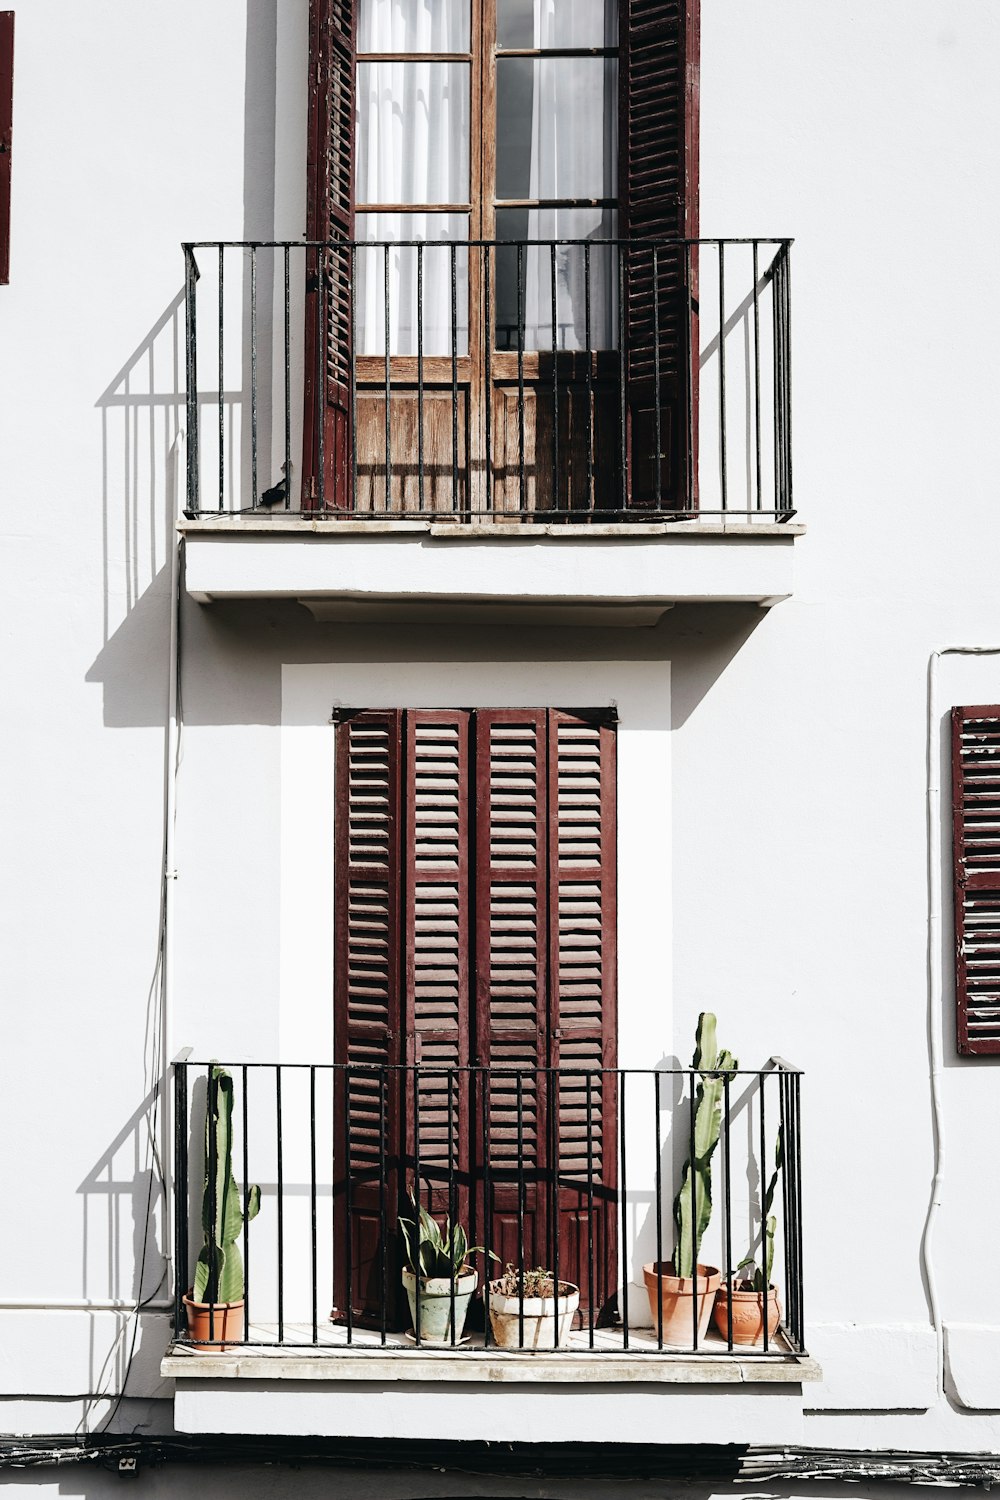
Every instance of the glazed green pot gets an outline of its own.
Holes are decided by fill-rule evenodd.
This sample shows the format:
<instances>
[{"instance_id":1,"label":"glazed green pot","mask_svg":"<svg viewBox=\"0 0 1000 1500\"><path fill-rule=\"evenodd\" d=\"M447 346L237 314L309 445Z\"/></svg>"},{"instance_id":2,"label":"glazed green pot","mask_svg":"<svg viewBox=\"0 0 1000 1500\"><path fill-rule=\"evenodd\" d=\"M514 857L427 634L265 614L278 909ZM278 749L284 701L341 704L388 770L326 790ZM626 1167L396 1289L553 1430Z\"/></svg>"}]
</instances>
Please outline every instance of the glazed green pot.
<instances>
[{"instance_id":1,"label":"glazed green pot","mask_svg":"<svg viewBox=\"0 0 1000 1500\"><path fill-rule=\"evenodd\" d=\"M451 1346L452 1341L451 1314L452 1303L452 1280L447 1277L419 1278L420 1320L419 1330L421 1343ZM455 1344L461 1340L470 1301L478 1283L478 1273L467 1266L456 1279L454 1288ZM402 1282L407 1294L414 1334L417 1328L417 1275L408 1268L402 1271Z\"/></svg>"}]
</instances>

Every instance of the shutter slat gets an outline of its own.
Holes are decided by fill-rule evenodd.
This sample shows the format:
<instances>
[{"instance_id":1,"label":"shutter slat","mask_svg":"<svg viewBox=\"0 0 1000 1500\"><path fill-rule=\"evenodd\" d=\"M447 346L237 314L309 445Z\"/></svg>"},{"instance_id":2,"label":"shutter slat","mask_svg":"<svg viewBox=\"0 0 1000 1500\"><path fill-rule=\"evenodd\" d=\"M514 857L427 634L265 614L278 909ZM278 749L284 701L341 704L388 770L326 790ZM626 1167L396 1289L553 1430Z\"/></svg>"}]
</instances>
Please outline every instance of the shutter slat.
<instances>
[{"instance_id":1,"label":"shutter slat","mask_svg":"<svg viewBox=\"0 0 1000 1500\"><path fill-rule=\"evenodd\" d=\"M1000 706L957 706L952 711L953 840L956 964L957 1040L959 1053L967 1055L1000 1054L1000 836Z\"/></svg>"}]
</instances>

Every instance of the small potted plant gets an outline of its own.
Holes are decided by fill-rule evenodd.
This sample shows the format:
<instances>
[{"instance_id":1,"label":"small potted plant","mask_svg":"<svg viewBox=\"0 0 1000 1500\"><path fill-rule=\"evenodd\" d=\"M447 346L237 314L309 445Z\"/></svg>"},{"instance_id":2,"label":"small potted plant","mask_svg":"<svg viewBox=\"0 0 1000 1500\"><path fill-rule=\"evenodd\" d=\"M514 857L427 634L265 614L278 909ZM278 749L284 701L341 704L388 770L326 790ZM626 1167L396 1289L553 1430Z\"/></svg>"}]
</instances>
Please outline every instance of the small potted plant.
<instances>
[{"instance_id":1,"label":"small potted plant","mask_svg":"<svg viewBox=\"0 0 1000 1500\"><path fill-rule=\"evenodd\" d=\"M699 1076L694 1103L694 1126L691 1153L683 1169L680 1188L673 1203L676 1232L673 1260L643 1265L643 1272L654 1328L661 1329L664 1343L693 1346L696 1319L699 1344L707 1332L715 1296L722 1278L719 1268L699 1263L697 1256L712 1214L711 1163L721 1133L721 1114L726 1075L735 1072L739 1064L729 1051L717 1049L716 1018L711 1012L699 1014L692 1068Z\"/></svg>"},{"instance_id":2,"label":"small potted plant","mask_svg":"<svg viewBox=\"0 0 1000 1500\"><path fill-rule=\"evenodd\" d=\"M751 1252L738 1264L737 1271L746 1274L734 1276L730 1285L721 1285L717 1293L713 1313L715 1329L728 1341L731 1315L733 1344L755 1344L763 1342L765 1294L766 1289L768 1342L774 1338L781 1316L778 1290L771 1281L777 1220L771 1211L778 1178L783 1165L783 1135L779 1126L776 1143L774 1168L765 1192L762 1209L764 1268L759 1267Z\"/></svg>"},{"instance_id":3,"label":"small potted plant","mask_svg":"<svg viewBox=\"0 0 1000 1500\"><path fill-rule=\"evenodd\" d=\"M407 1261L402 1271L402 1282L408 1298L414 1333L422 1344L450 1345L461 1341L470 1301L478 1283L478 1274L468 1262L468 1256L484 1252L481 1246L470 1247L464 1226L445 1219L444 1230L411 1193L415 1218L399 1218ZM499 1258L489 1251L492 1260ZM454 1339L452 1319L454 1307Z\"/></svg>"},{"instance_id":4,"label":"small potted plant","mask_svg":"<svg viewBox=\"0 0 1000 1500\"><path fill-rule=\"evenodd\" d=\"M494 1338L499 1348L540 1350L568 1346L574 1317L579 1307L580 1294L577 1285L560 1280L557 1287L552 1271L542 1268L520 1271L508 1262L502 1276L489 1284L489 1315Z\"/></svg>"},{"instance_id":5,"label":"small potted plant","mask_svg":"<svg viewBox=\"0 0 1000 1500\"><path fill-rule=\"evenodd\" d=\"M232 1168L233 1079L225 1069L213 1064L209 1078L206 1117L205 1181L202 1206L204 1242L196 1263L194 1285L183 1299L187 1312L188 1335L193 1341L220 1350L229 1342L242 1341L244 1328L244 1270L238 1242L245 1221L255 1218L260 1206L260 1186L250 1186L243 1206Z\"/></svg>"}]
</instances>

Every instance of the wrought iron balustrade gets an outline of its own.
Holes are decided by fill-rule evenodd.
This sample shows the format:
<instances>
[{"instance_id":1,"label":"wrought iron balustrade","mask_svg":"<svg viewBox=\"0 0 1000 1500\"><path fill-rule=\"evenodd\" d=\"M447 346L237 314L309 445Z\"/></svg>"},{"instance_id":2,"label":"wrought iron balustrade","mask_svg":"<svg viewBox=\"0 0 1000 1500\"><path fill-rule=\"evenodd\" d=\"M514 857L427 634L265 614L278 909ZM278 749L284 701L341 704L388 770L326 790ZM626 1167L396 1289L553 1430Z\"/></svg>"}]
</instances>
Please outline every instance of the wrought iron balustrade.
<instances>
[{"instance_id":1,"label":"wrought iron balustrade","mask_svg":"<svg viewBox=\"0 0 1000 1500\"><path fill-rule=\"evenodd\" d=\"M505 241L222 242L185 244L187 484L186 511L190 517L264 513L320 519L578 523L711 519L781 522L792 518L790 240L562 240Z\"/></svg>"},{"instance_id":2,"label":"wrought iron balustrade","mask_svg":"<svg viewBox=\"0 0 1000 1500\"><path fill-rule=\"evenodd\" d=\"M539 1266L580 1291L570 1342L558 1352L712 1355L743 1354L786 1359L805 1352L801 1203L800 1072L775 1058L765 1069L724 1074L719 1142L713 1163L715 1212L702 1246L694 1288L710 1264L730 1283L747 1253L764 1265L764 1212L779 1139L783 1160L771 1209L778 1223L774 1275L783 1308L779 1329L748 1349L735 1343L731 1313L705 1335L695 1321L678 1344L664 1327L662 1309L652 1312L643 1285L643 1263L666 1263L674 1249L674 1200L695 1136L694 1096L703 1075L684 1068L654 1070L229 1063L233 1080L233 1167L242 1194L250 1182L261 1185L261 1210L238 1239L246 1276L245 1325L239 1345L361 1352L424 1344L419 1326L413 1330L401 1283L401 1214L412 1213L411 1194L437 1219L465 1226L479 1283L464 1340L452 1310L449 1344L472 1356L495 1343L482 1294L498 1259L521 1273ZM183 1301L202 1242L202 1186L218 1180L215 1134L206 1143L205 1114L212 1067L183 1055L173 1064L176 1339L190 1344Z\"/></svg>"}]
</instances>

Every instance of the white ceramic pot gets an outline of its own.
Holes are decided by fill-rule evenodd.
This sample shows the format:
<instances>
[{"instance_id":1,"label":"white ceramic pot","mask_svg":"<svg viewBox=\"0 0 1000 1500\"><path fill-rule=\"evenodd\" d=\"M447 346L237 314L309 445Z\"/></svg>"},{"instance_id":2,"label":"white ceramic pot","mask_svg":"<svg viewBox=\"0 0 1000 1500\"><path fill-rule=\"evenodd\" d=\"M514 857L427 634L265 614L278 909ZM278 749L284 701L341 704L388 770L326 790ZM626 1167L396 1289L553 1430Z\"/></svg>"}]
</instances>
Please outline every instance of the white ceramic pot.
<instances>
[{"instance_id":1,"label":"white ceramic pot","mask_svg":"<svg viewBox=\"0 0 1000 1500\"><path fill-rule=\"evenodd\" d=\"M491 1283L489 1293L489 1315L495 1343L502 1349L544 1350L568 1345L574 1317L579 1307L580 1294L577 1286L567 1282L559 1282L559 1297L524 1297L523 1302L523 1340L521 1333L521 1304L517 1296L510 1296L496 1289L496 1283ZM558 1332L556 1309L558 1301Z\"/></svg>"}]
</instances>

